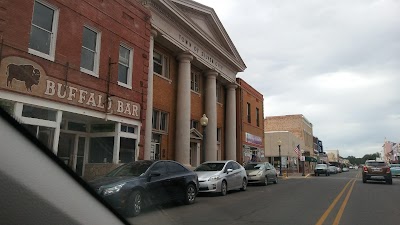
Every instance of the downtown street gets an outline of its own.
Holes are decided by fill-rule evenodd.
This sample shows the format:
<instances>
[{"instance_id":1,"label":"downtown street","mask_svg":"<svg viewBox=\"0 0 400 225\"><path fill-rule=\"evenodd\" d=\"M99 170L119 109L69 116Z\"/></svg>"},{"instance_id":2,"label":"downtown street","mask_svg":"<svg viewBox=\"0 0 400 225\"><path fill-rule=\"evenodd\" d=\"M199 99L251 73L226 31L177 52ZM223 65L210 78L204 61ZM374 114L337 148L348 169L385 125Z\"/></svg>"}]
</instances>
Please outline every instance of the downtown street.
<instances>
[{"instance_id":1,"label":"downtown street","mask_svg":"<svg viewBox=\"0 0 400 225\"><path fill-rule=\"evenodd\" d=\"M252 185L248 187L246 191L232 191L226 196L199 194L194 205L185 206L178 203L147 209L137 217L128 219L133 225L160 224L170 225L185 224L195 225L200 224L213 224L217 225L234 224L314 225L333 224L354 225L361 224L365 225L388 224L397 224L400 220L400 212L397 207L400 200L399 190L400 184L400 178L393 178L393 185L388 185L383 182L368 181L366 184L362 183L361 169L333 175L315 177L311 175L305 177L297 176L282 177L277 184L270 184L266 186Z\"/></svg>"}]
</instances>

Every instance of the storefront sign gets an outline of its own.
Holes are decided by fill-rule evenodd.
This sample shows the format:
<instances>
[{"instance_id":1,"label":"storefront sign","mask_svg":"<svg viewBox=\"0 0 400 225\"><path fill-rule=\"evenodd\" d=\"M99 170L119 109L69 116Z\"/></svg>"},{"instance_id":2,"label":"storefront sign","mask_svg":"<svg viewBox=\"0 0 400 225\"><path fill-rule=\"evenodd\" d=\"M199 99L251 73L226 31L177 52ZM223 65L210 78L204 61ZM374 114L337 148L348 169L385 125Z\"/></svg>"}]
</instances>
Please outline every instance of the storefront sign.
<instances>
[{"instance_id":1,"label":"storefront sign","mask_svg":"<svg viewBox=\"0 0 400 225\"><path fill-rule=\"evenodd\" d=\"M115 96L107 97L106 93L97 91L78 85L47 76L43 68L33 61L24 58L12 56L2 59L0 70L0 88L6 90L13 91L33 96L44 98L77 106L105 112L105 113L118 115L131 118L138 119L140 118L140 104L126 100Z\"/></svg>"},{"instance_id":2,"label":"storefront sign","mask_svg":"<svg viewBox=\"0 0 400 225\"><path fill-rule=\"evenodd\" d=\"M261 137L254 135L253 135L249 133L245 133L246 137L246 142L249 143L258 145L262 145L262 137Z\"/></svg>"}]
</instances>

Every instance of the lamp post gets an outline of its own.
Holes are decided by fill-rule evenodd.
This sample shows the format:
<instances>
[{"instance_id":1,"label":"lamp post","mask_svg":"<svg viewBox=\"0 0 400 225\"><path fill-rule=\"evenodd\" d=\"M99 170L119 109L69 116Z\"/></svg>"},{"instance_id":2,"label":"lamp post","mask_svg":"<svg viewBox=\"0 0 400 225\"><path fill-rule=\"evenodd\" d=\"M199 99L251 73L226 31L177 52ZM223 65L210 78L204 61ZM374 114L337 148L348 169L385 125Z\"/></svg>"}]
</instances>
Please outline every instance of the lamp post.
<instances>
[{"instance_id":1,"label":"lamp post","mask_svg":"<svg viewBox=\"0 0 400 225\"><path fill-rule=\"evenodd\" d=\"M279 149L279 163L280 171L279 176L282 176L282 165L281 160L282 162L281 153L281 145L282 143L280 139L279 139L277 143L278 143Z\"/></svg>"},{"instance_id":2,"label":"lamp post","mask_svg":"<svg viewBox=\"0 0 400 225\"><path fill-rule=\"evenodd\" d=\"M305 176L305 160L303 157L302 166L302 176ZM304 150L301 150L302 156L304 156Z\"/></svg>"},{"instance_id":3,"label":"lamp post","mask_svg":"<svg viewBox=\"0 0 400 225\"><path fill-rule=\"evenodd\" d=\"M202 118L200 119L200 123L203 128L203 135L202 152L202 162L203 162L207 161L205 159L205 151L206 135L206 128L208 124L208 119L206 115L207 114L203 114Z\"/></svg>"}]
</instances>

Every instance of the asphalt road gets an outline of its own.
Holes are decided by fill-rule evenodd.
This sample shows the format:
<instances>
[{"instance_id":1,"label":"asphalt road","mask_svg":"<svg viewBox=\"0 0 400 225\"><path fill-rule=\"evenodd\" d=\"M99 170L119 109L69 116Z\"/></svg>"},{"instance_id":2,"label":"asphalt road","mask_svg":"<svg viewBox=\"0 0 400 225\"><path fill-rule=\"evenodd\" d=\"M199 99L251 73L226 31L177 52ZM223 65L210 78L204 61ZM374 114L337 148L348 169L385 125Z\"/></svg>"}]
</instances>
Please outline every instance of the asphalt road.
<instances>
[{"instance_id":1,"label":"asphalt road","mask_svg":"<svg viewBox=\"0 0 400 225\"><path fill-rule=\"evenodd\" d=\"M202 194L196 199L196 203L189 206L177 203L148 209L137 217L127 219L134 225L145 225L149 224L168 225L188 224L193 225L199 224L216 225L252 224L303 225L325 225L330 224L357 225L383 225L400 224L400 178L394 178L392 185L376 182L362 183L360 171L352 171L335 175L315 177L311 176L306 178L302 177L283 179L277 184L271 184L267 186L249 186L246 192L236 191L231 192L226 196L206 195Z\"/></svg>"}]
</instances>

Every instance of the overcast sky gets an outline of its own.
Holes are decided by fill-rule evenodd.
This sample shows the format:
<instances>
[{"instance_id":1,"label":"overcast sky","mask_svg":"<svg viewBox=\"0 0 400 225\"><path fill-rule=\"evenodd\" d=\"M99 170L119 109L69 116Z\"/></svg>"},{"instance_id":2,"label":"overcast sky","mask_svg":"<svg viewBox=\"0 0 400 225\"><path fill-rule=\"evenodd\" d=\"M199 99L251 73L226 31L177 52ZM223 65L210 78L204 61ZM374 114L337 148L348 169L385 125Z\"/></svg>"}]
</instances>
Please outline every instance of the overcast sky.
<instances>
[{"instance_id":1,"label":"overcast sky","mask_svg":"<svg viewBox=\"0 0 400 225\"><path fill-rule=\"evenodd\" d=\"M294 114L303 114L313 125L313 135L323 140L324 150L337 149L344 158L350 155L361 157L365 154L381 152L384 139L400 143L400 0L323 0L295 0L289 1L277 0L195 0L214 9L247 66L246 71L238 75L264 95L264 116L272 116Z\"/></svg>"}]
</instances>

